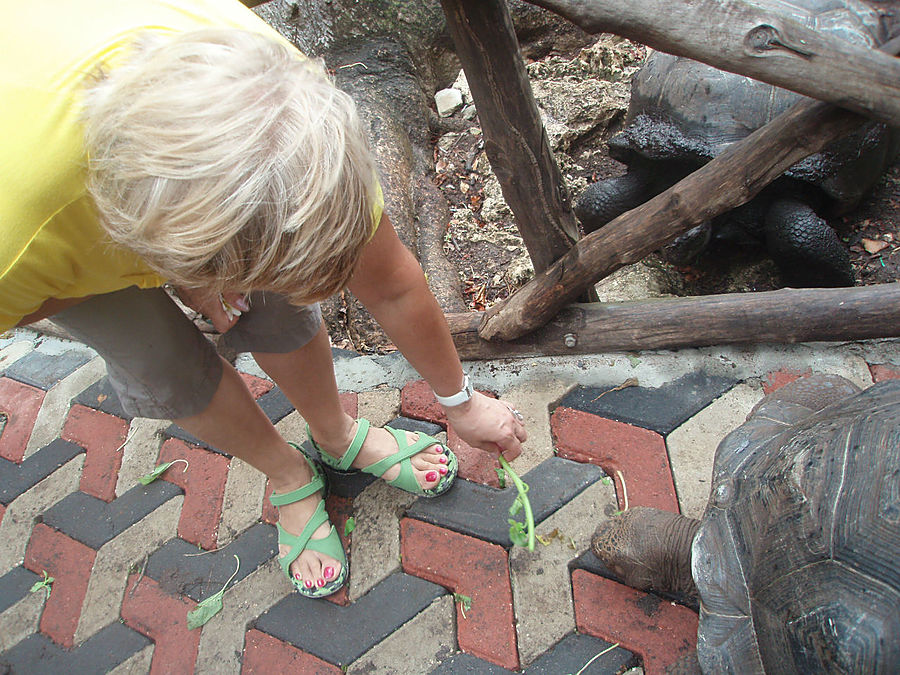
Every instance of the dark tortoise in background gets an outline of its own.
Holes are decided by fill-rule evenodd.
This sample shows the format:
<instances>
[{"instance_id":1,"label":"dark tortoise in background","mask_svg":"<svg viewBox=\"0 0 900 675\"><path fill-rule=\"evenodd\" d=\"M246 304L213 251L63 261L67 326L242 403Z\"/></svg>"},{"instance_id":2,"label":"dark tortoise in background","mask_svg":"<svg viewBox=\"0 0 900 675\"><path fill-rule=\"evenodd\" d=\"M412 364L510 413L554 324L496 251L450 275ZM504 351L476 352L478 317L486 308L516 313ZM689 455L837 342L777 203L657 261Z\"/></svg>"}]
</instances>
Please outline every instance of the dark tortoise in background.
<instances>
[{"instance_id":1,"label":"dark tortoise in background","mask_svg":"<svg viewBox=\"0 0 900 675\"><path fill-rule=\"evenodd\" d=\"M609 140L609 155L627 165L626 174L589 185L576 200L575 213L586 232L595 231L614 218L655 196L767 123L802 98L798 94L736 74L722 71L689 59L653 51L632 81L631 99L623 130ZM900 147L900 130L873 122L793 166L749 203L692 230L665 249L668 259L684 264L707 244L710 235L742 245L764 243L787 283L796 286L853 286L854 280L848 252L826 220L850 212L893 163ZM857 0L751 0L762 9L793 18L807 26L868 47L880 45L900 29L900 7Z\"/></svg>"},{"instance_id":2,"label":"dark tortoise in background","mask_svg":"<svg viewBox=\"0 0 900 675\"><path fill-rule=\"evenodd\" d=\"M624 583L640 588L700 595L697 657L704 673L896 673L900 667L900 380L885 381L862 391L838 376L814 375L793 382L767 395L751 412L746 422L723 439L716 452L709 503L700 521L652 508L633 508L599 526L591 549Z\"/></svg>"}]
</instances>

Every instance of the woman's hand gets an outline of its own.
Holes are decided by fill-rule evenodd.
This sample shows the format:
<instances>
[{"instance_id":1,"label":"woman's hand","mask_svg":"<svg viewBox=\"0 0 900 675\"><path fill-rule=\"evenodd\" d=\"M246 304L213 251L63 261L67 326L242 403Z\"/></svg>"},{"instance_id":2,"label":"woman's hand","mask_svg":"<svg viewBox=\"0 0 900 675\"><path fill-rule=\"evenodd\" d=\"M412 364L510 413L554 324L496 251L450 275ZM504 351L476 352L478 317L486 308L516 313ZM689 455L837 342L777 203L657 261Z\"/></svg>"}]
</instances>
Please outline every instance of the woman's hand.
<instances>
[{"instance_id":1,"label":"woman's hand","mask_svg":"<svg viewBox=\"0 0 900 675\"><path fill-rule=\"evenodd\" d=\"M519 456L521 452L521 444L528 439L521 416L512 404L486 396L476 391L471 399L462 405L444 408L448 420L462 440L472 446L494 453L500 452L506 460L510 461Z\"/></svg>"},{"instance_id":2,"label":"woman's hand","mask_svg":"<svg viewBox=\"0 0 900 675\"><path fill-rule=\"evenodd\" d=\"M220 293L211 293L203 289L195 289L179 287L176 290L180 299L187 305L211 321L215 329L223 334L233 327L243 312L251 309L245 295L231 292Z\"/></svg>"}]
</instances>

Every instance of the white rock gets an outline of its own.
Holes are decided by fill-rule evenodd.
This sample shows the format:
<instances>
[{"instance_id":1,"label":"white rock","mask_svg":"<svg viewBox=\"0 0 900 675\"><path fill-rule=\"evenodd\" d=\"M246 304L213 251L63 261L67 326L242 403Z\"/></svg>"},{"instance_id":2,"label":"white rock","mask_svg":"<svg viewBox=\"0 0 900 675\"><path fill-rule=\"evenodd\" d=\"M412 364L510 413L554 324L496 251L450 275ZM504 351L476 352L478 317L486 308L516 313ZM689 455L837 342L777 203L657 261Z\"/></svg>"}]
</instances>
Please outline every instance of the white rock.
<instances>
[{"instance_id":1,"label":"white rock","mask_svg":"<svg viewBox=\"0 0 900 675\"><path fill-rule=\"evenodd\" d=\"M460 70L458 77L451 86L460 91L463 97L463 101L468 104L473 102L469 86L464 70Z\"/></svg>"},{"instance_id":2,"label":"white rock","mask_svg":"<svg viewBox=\"0 0 900 675\"><path fill-rule=\"evenodd\" d=\"M463 103L462 93L458 90L453 88L449 88L438 91L434 97L438 113L442 117L446 117L452 115L462 107Z\"/></svg>"}]
</instances>

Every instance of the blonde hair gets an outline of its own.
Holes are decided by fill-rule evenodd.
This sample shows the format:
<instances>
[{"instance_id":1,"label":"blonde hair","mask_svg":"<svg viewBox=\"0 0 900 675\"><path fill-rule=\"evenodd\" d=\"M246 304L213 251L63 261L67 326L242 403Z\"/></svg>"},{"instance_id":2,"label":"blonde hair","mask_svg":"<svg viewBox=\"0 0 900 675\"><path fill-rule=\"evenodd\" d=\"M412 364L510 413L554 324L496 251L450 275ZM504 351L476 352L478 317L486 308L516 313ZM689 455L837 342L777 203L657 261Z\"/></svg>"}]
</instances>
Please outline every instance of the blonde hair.
<instances>
[{"instance_id":1,"label":"blonde hair","mask_svg":"<svg viewBox=\"0 0 900 675\"><path fill-rule=\"evenodd\" d=\"M346 285L372 229L375 170L354 102L334 85L321 64L259 34L233 29L187 32L157 42L139 44L132 59L90 87L85 104L85 141L89 157L89 188L103 224L113 240L137 253L153 268L174 283L216 291L265 289L283 293L299 304L328 296Z\"/></svg>"}]
</instances>

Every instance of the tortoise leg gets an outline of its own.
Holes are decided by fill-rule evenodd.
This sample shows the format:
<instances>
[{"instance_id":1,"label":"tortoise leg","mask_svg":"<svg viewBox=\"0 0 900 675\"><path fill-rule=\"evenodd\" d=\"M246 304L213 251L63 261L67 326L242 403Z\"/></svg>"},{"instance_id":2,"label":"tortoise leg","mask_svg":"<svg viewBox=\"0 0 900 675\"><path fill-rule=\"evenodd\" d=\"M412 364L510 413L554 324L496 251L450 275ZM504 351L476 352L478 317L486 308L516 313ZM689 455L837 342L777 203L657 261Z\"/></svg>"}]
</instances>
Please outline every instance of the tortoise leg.
<instances>
[{"instance_id":1,"label":"tortoise leg","mask_svg":"<svg viewBox=\"0 0 900 675\"><path fill-rule=\"evenodd\" d=\"M772 203L765 216L765 232L768 251L790 284L798 286L854 286L854 279L849 254L832 228L805 203L797 199L777 199Z\"/></svg>"},{"instance_id":2,"label":"tortoise leg","mask_svg":"<svg viewBox=\"0 0 900 675\"><path fill-rule=\"evenodd\" d=\"M620 215L642 204L655 194L647 173L641 169L630 168L626 174L596 182L590 185L579 195L574 206L574 212L586 233L593 232Z\"/></svg>"},{"instance_id":3,"label":"tortoise leg","mask_svg":"<svg viewBox=\"0 0 900 675\"><path fill-rule=\"evenodd\" d=\"M592 551L603 563L626 584L642 590L652 589L697 596L697 590L691 575L691 546L701 521L670 512L648 507L633 507L620 515L605 522L597 530L592 540Z\"/></svg>"}]
</instances>

